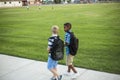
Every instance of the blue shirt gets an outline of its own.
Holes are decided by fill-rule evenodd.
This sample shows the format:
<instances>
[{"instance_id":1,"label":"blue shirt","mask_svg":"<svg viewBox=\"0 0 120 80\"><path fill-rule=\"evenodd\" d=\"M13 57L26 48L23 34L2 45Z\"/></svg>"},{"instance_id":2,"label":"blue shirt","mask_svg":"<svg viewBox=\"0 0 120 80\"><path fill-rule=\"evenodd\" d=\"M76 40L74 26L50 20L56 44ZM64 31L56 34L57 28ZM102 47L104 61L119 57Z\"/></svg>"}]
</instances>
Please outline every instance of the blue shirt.
<instances>
[{"instance_id":1,"label":"blue shirt","mask_svg":"<svg viewBox=\"0 0 120 80\"><path fill-rule=\"evenodd\" d=\"M66 42L69 46L70 42L70 35L67 31L65 34L65 44ZM68 46L64 47L66 48L66 55L69 55L70 53L70 51Z\"/></svg>"}]
</instances>

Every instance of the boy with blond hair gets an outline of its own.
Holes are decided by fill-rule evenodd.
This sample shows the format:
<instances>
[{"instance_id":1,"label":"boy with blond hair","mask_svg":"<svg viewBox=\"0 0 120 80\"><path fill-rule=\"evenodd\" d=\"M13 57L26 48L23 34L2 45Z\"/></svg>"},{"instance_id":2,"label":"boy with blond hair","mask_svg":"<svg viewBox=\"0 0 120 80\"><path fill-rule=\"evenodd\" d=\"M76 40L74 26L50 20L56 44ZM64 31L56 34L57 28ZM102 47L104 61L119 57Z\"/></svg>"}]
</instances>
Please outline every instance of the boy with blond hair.
<instances>
[{"instance_id":1,"label":"boy with blond hair","mask_svg":"<svg viewBox=\"0 0 120 80\"><path fill-rule=\"evenodd\" d=\"M48 46L47 50L49 54L48 59L48 66L47 66L49 70L53 73L53 78L52 76L51 80L61 80L62 79L62 75L59 75L57 71L57 67L58 61L53 59L51 56L52 56L52 51L51 50L53 46L53 44L56 38L57 39L59 36L58 37L59 27L55 25L54 27L53 25L51 31L52 29L52 35L48 40Z\"/></svg>"}]
</instances>

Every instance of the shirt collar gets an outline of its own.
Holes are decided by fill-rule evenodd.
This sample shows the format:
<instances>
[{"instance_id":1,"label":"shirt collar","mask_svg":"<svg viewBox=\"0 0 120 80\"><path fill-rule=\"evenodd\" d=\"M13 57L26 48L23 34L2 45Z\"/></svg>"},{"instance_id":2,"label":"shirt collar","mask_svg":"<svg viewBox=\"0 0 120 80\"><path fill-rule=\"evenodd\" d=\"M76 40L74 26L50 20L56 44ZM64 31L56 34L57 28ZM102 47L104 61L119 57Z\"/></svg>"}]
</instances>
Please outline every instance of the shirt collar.
<instances>
[{"instance_id":1,"label":"shirt collar","mask_svg":"<svg viewBox=\"0 0 120 80\"><path fill-rule=\"evenodd\" d=\"M70 30L65 33L71 32L71 30Z\"/></svg>"},{"instance_id":2,"label":"shirt collar","mask_svg":"<svg viewBox=\"0 0 120 80\"><path fill-rule=\"evenodd\" d=\"M52 36L59 36L56 34L52 34Z\"/></svg>"}]
</instances>

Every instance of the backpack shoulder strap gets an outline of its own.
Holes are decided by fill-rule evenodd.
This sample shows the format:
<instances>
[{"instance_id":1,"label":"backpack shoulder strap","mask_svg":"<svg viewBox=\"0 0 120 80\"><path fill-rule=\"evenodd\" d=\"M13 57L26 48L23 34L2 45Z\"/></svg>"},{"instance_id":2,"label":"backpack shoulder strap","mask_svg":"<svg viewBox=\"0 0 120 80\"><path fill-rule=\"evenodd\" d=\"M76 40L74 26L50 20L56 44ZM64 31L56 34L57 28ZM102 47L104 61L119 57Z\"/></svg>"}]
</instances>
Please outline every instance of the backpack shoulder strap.
<instances>
[{"instance_id":1,"label":"backpack shoulder strap","mask_svg":"<svg viewBox=\"0 0 120 80\"><path fill-rule=\"evenodd\" d=\"M55 38L51 36L50 38L49 36L49 39L53 39Z\"/></svg>"},{"instance_id":2,"label":"backpack shoulder strap","mask_svg":"<svg viewBox=\"0 0 120 80\"><path fill-rule=\"evenodd\" d=\"M67 32L71 35L69 36L75 37L74 32L72 32L69 31Z\"/></svg>"},{"instance_id":3,"label":"backpack shoulder strap","mask_svg":"<svg viewBox=\"0 0 120 80\"><path fill-rule=\"evenodd\" d=\"M58 37L57 35L57 39L60 39L59 35Z\"/></svg>"}]
</instances>

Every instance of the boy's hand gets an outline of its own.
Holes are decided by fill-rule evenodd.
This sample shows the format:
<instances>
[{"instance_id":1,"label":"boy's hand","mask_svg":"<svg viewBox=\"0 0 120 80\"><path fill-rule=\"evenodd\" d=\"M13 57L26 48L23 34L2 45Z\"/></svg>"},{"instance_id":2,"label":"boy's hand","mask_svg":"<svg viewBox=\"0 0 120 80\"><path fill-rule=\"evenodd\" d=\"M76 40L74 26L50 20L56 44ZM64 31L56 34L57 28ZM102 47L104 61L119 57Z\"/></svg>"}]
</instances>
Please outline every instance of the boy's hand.
<instances>
[{"instance_id":1,"label":"boy's hand","mask_svg":"<svg viewBox=\"0 0 120 80\"><path fill-rule=\"evenodd\" d=\"M69 45L66 41L64 45L64 46L68 46Z\"/></svg>"},{"instance_id":2,"label":"boy's hand","mask_svg":"<svg viewBox=\"0 0 120 80\"><path fill-rule=\"evenodd\" d=\"M50 48L48 46L47 50L49 54L50 51Z\"/></svg>"}]
</instances>

